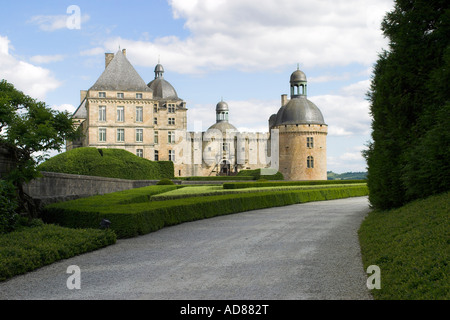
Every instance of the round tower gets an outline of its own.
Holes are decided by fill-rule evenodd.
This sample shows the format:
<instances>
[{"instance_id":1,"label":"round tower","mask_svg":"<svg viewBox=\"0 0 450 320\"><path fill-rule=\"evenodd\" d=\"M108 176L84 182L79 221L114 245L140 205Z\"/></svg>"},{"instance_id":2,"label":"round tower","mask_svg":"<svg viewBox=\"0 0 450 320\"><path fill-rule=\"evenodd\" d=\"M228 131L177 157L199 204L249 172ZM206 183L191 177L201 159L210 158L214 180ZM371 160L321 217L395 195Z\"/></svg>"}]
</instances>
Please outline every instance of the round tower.
<instances>
[{"instance_id":1,"label":"round tower","mask_svg":"<svg viewBox=\"0 0 450 320\"><path fill-rule=\"evenodd\" d=\"M287 99L286 95L282 95L282 105L277 114L272 115L269 120L269 129L279 129L279 170L284 176L286 180L327 180L326 155L326 145L327 127L320 109L313 103L307 99L307 79L305 74L298 69L291 74L290 81L290 99Z\"/></svg>"}]
</instances>

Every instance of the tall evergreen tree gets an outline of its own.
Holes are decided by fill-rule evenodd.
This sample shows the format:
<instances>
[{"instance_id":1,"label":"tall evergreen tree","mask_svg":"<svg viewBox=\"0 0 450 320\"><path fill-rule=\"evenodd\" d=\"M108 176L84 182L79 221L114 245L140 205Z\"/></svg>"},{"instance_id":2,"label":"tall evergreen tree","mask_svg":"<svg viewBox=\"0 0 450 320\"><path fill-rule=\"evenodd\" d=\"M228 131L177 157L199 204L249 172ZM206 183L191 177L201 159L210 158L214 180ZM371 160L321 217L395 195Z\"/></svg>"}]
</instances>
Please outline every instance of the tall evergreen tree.
<instances>
[{"instance_id":1,"label":"tall evergreen tree","mask_svg":"<svg viewBox=\"0 0 450 320\"><path fill-rule=\"evenodd\" d=\"M368 95L371 103L372 127L372 141L365 155L368 166L368 184L370 191L369 199L373 206L384 209L400 206L413 199L448 190L449 173L448 130L450 92L449 88L450 60L450 10L448 1L404 0L396 0L394 9L385 16L382 25L383 34L389 39L389 49L381 54L375 66L371 87Z\"/></svg>"}]
</instances>

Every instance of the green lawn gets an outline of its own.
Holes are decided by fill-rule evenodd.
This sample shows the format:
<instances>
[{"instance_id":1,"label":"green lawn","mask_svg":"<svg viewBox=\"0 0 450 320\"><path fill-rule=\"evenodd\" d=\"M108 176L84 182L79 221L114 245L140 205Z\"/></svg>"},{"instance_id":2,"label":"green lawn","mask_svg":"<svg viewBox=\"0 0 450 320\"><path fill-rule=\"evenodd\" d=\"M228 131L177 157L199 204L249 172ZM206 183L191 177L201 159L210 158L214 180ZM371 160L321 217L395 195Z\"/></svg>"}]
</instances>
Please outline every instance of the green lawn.
<instances>
[{"instance_id":1,"label":"green lawn","mask_svg":"<svg viewBox=\"0 0 450 320\"><path fill-rule=\"evenodd\" d=\"M211 185L207 186L187 186L150 196L153 201L157 201L181 198L217 195L264 192L270 192L296 190L303 190L324 188L324 185L311 185L291 186L259 187L236 189L223 189L222 185ZM365 186L365 183L354 184L345 184L327 185L327 188L344 188L350 186Z\"/></svg>"},{"instance_id":2,"label":"green lawn","mask_svg":"<svg viewBox=\"0 0 450 320\"><path fill-rule=\"evenodd\" d=\"M377 265L381 272L381 289L371 290L375 299L386 300L421 300L450 299L450 192L425 199L415 201L397 209L386 211L372 211L363 222L359 231L359 236L365 270L369 265Z\"/></svg>"}]
</instances>

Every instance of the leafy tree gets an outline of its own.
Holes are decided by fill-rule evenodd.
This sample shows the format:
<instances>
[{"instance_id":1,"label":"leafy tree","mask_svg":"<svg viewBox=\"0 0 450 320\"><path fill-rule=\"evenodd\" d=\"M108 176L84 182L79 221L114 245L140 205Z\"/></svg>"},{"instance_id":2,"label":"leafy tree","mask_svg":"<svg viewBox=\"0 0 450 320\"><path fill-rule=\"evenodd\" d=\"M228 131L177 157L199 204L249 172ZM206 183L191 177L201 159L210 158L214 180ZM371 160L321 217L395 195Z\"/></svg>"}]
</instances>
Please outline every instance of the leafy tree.
<instances>
[{"instance_id":1,"label":"leafy tree","mask_svg":"<svg viewBox=\"0 0 450 320\"><path fill-rule=\"evenodd\" d=\"M45 105L45 103L36 100L15 89L13 85L4 80L0 81L0 146L8 150L11 155L14 162L14 166L10 173L6 176L6 180L11 181L17 189L18 195L20 200L21 210L24 210L33 217L36 213L32 202L23 190L23 184L38 176L39 172L36 168L37 164L45 158L45 152L51 150L56 150L60 151L66 139L72 140L80 137L80 133L74 128L72 120L67 112L61 112L53 110Z\"/></svg>"},{"instance_id":2,"label":"leafy tree","mask_svg":"<svg viewBox=\"0 0 450 320\"><path fill-rule=\"evenodd\" d=\"M384 209L400 206L413 199L449 190L449 174L448 127L450 92L449 88L450 74L450 15L449 2L444 0L437 1L415 0L396 0L394 9L385 16L382 25L383 34L390 40L389 49L381 54L375 66L371 87L368 96L371 103L372 127L372 139L365 154L368 166L368 184L370 191L369 198L373 206Z\"/></svg>"}]
</instances>

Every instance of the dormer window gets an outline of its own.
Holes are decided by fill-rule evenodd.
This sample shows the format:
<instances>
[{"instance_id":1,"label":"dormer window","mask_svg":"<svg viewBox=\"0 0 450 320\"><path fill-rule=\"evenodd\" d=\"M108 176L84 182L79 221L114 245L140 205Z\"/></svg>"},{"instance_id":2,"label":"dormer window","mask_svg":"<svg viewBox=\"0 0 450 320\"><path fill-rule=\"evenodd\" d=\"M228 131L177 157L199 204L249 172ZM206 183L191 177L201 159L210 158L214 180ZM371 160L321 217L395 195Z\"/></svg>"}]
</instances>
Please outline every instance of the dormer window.
<instances>
[{"instance_id":1,"label":"dormer window","mask_svg":"<svg viewBox=\"0 0 450 320\"><path fill-rule=\"evenodd\" d=\"M106 92L100 92L98 93L99 97L100 98L106 98Z\"/></svg>"},{"instance_id":2,"label":"dormer window","mask_svg":"<svg viewBox=\"0 0 450 320\"><path fill-rule=\"evenodd\" d=\"M124 97L124 93L117 93L117 98L119 99L123 99Z\"/></svg>"},{"instance_id":3,"label":"dormer window","mask_svg":"<svg viewBox=\"0 0 450 320\"><path fill-rule=\"evenodd\" d=\"M136 93L136 99L142 99L143 98L142 93Z\"/></svg>"}]
</instances>

